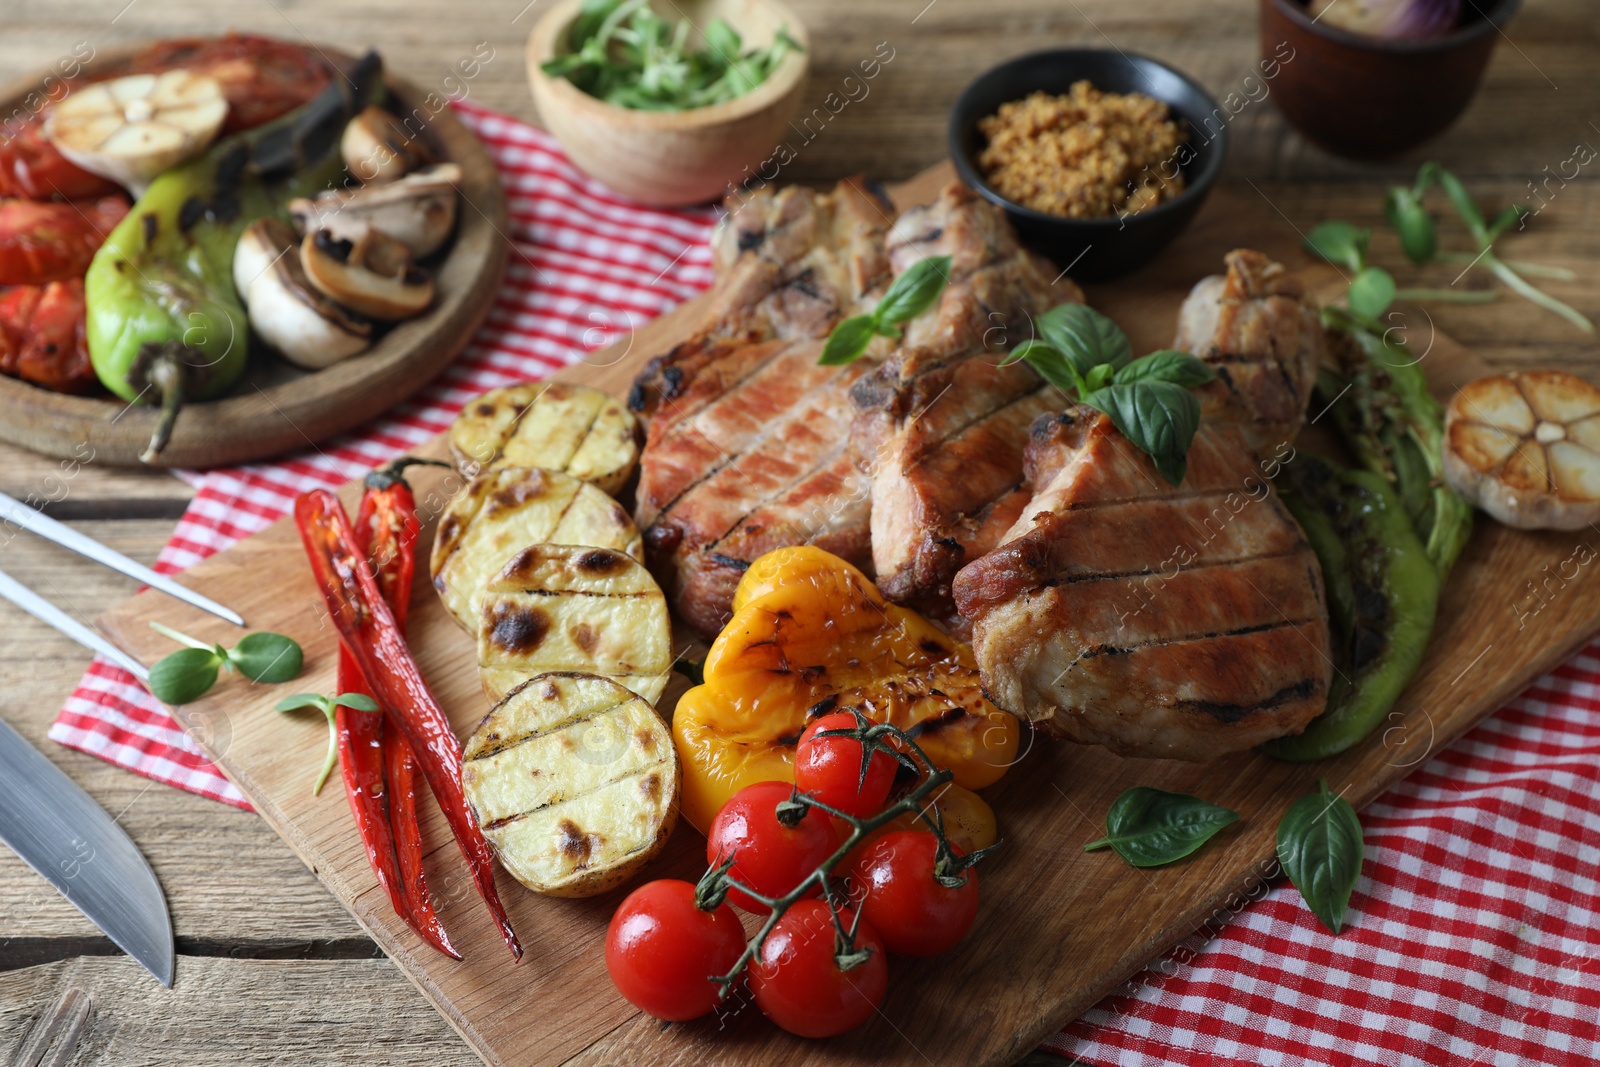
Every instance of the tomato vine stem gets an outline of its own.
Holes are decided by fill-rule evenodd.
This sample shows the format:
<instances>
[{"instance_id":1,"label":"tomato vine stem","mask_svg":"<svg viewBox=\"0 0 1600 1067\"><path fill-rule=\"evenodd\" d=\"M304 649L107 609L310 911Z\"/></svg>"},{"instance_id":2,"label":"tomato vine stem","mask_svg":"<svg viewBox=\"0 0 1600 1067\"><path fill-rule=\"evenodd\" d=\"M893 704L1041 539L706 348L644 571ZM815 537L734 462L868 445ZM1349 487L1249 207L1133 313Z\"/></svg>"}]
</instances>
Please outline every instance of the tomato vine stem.
<instances>
[{"instance_id":1,"label":"tomato vine stem","mask_svg":"<svg viewBox=\"0 0 1600 1067\"><path fill-rule=\"evenodd\" d=\"M767 919L726 974L707 976L721 987L723 998L757 955L783 915L796 903L819 889L830 910L835 930L835 958L842 971L865 964L871 951L858 949L855 941L861 918L858 908L848 928L844 925L839 898L830 876L839 862L872 833L905 814L915 814L937 838L942 873L953 878L997 848L999 842L967 855L958 855L950 848L939 813L928 814L922 802L953 778L951 770L938 768L909 734L890 723L872 723L856 708L848 709L857 719L856 728L821 731L817 737L849 737L858 740L869 758L873 750L884 749L922 776L910 791L872 817L851 816L797 789L777 810L781 822L786 808L796 813L795 822L813 807L848 824L851 830L837 849L789 892L778 897L767 897L730 876L734 856L723 857L703 875L695 890L696 906L709 912L721 904L733 888L770 909ZM915 763L906 753L914 753Z\"/></svg>"}]
</instances>

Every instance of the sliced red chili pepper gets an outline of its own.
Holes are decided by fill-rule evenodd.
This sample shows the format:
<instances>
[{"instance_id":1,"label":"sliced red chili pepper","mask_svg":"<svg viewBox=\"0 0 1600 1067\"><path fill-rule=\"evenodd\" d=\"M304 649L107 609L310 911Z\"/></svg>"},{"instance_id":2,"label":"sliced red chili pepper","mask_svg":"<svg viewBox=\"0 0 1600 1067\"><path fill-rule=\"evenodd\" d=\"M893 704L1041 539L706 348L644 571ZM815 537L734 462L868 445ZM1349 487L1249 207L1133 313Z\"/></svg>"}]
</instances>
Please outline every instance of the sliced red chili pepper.
<instances>
[{"instance_id":1,"label":"sliced red chili pepper","mask_svg":"<svg viewBox=\"0 0 1600 1067\"><path fill-rule=\"evenodd\" d=\"M325 490L313 490L297 498L295 516L319 588L343 643L361 669L373 695L383 708L389 722L405 736L417 757L426 780L450 826L481 895L512 954L519 960L523 951L496 892L492 854L465 801L460 780L461 744L411 655L402 632L380 592L370 565L360 550L348 518L336 496Z\"/></svg>"},{"instance_id":2,"label":"sliced red chili pepper","mask_svg":"<svg viewBox=\"0 0 1600 1067\"><path fill-rule=\"evenodd\" d=\"M386 725L386 717L339 707L336 722L347 794L372 867L398 915L439 952L460 960L434 908L422 861L422 837L416 809L415 757L402 734ZM413 494L398 473L404 464L393 464L379 478L369 477L355 528L356 542L373 566L380 591L403 631L409 603L414 567L414 547L419 531ZM341 644L338 691L370 694L360 668Z\"/></svg>"}]
</instances>

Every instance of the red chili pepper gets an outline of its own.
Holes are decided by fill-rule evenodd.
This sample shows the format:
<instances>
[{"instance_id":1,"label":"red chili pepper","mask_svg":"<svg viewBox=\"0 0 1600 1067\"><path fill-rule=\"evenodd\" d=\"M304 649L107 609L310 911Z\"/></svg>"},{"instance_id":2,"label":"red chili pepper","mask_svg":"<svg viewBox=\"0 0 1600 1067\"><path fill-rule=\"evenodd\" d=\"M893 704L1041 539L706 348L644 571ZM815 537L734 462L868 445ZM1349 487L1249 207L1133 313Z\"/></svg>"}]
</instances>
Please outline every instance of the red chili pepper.
<instances>
[{"instance_id":1,"label":"red chili pepper","mask_svg":"<svg viewBox=\"0 0 1600 1067\"><path fill-rule=\"evenodd\" d=\"M314 574L334 624L390 723L407 739L465 857L479 892L513 955L520 960L522 950L496 891L492 853L465 802L460 780L462 748L450 724L429 689L406 644L404 636L382 595L338 498L326 490L313 490L297 498L295 516Z\"/></svg>"},{"instance_id":2,"label":"red chili pepper","mask_svg":"<svg viewBox=\"0 0 1600 1067\"><path fill-rule=\"evenodd\" d=\"M435 910L422 864L422 837L416 810L415 757L402 734L386 725L385 716L338 707L336 722L347 797L374 871L398 915L439 952L460 960ZM379 589L403 631L409 603L414 567L414 547L420 528L411 489L398 473L408 464L404 460L369 474L355 529L357 544L372 565ZM359 666L341 644L337 691L371 695Z\"/></svg>"}]
</instances>

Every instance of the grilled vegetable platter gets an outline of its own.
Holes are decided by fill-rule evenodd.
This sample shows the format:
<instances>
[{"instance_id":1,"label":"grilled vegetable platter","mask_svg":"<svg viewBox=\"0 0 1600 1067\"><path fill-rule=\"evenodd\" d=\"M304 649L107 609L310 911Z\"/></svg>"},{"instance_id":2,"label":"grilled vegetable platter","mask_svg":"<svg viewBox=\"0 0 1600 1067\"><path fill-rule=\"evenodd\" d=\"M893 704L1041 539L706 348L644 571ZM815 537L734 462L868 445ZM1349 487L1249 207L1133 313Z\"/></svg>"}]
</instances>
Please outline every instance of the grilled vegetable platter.
<instances>
[{"instance_id":1,"label":"grilled vegetable platter","mask_svg":"<svg viewBox=\"0 0 1600 1067\"><path fill-rule=\"evenodd\" d=\"M387 72L375 51L359 57L260 36L231 33L222 37L166 40L102 55L91 49L18 93L0 147L0 381L9 405L0 437L57 453L89 443L101 461L206 466L261 457L352 425L401 399L453 356L487 308L506 253L495 223L505 212L492 162L437 94L422 94Z\"/></svg>"}]
</instances>

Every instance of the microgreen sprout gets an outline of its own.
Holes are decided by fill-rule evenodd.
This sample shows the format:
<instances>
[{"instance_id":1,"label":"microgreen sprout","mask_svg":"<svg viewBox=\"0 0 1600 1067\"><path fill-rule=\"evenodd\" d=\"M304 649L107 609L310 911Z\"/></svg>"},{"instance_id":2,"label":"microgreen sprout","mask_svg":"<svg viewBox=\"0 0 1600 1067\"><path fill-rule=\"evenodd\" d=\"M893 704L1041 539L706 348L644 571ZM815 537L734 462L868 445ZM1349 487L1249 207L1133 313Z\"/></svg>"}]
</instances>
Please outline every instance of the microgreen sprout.
<instances>
[{"instance_id":1,"label":"microgreen sprout","mask_svg":"<svg viewBox=\"0 0 1600 1067\"><path fill-rule=\"evenodd\" d=\"M149 686L151 693L168 705L182 705L198 699L211 689L223 668L234 670L254 681L269 683L285 682L299 675L303 662L303 650L294 640L279 634L263 632L246 635L231 649L202 641L153 620L149 627L186 647L161 659L150 669Z\"/></svg>"},{"instance_id":2,"label":"microgreen sprout","mask_svg":"<svg viewBox=\"0 0 1600 1067\"><path fill-rule=\"evenodd\" d=\"M350 692L332 696L310 693L297 694L284 698L277 703L276 710L280 712L290 712L307 708L315 708L323 713L327 721L329 737L325 760L313 788L313 795L318 795L329 776L338 759L338 731L336 723L337 708L343 707L365 713L379 712L379 706L373 698L365 694Z\"/></svg>"}]
</instances>

